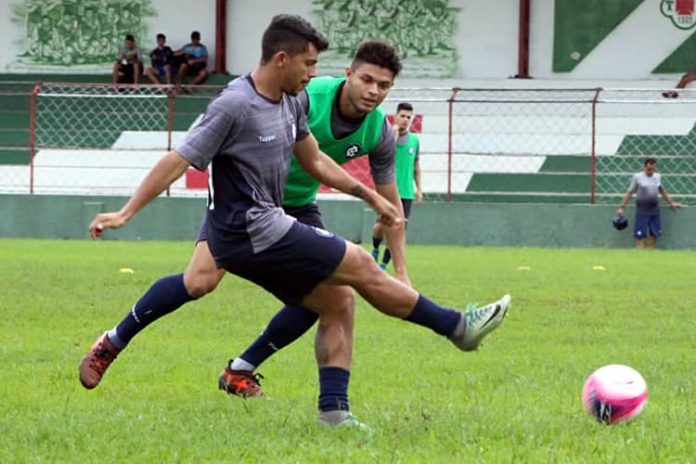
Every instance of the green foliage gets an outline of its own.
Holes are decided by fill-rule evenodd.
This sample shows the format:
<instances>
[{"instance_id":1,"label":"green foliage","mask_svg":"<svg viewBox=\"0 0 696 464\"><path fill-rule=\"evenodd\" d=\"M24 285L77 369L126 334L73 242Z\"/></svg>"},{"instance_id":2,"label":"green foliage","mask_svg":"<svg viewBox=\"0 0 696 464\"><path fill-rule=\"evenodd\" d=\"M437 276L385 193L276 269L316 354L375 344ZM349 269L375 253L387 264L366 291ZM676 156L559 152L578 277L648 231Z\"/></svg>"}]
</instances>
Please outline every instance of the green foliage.
<instances>
[{"instance_id":1,"label":"green foliage","mask_svg":"<svg viewBox=\"0 0 696 464\"><path fill-rule=\"evenodd\" d=\"M462 307L468 301L486 302L510 291L514 302L508 319L477 353L460 353L449 342L422 328L382 316L360 300L356 313L355 355L351 385L352 410L375 430L373 434L321 429L315 426L317 383L311 336L306 336L261 366L268 401L242 401L217 391L217 376L228 358L240 353L280 306L272 297L248 283L228 275L217 292L159 321L134 340L95 391L85 391L79 384L76 365L98 333L114 325L156 278L183 270L192 249L191 243L2 240L0 244L0 315L2 378L0 385L0 461L5 462L594 462L691 462L696 448L696 395L693 371L693 252L471 248L410 246L410 274L414 284L429 297L447 305ZM596 368L609 363L625 363L639 370L649 383L650 401L644 414L632 423L608 428L593 421L581 410L580 393L584 378ZM134 268L134 274L119 273L122 267Z\"/></svg>"},{"instance_id":2,"label":"green foliage","mask_svg":"<svg viewBox=\"0 0 696 464\"><path fill-rule=\"evenodd\" d=\"M126 34L133 34L137 41L143 41L147 33L147 19L157 15L149 0L24 0L13 5L13 20L24 32L23 40L24 50L19 61L33 65L69 66L74 65L109 63L114 60Z\"/></svg>"}]
</instances>

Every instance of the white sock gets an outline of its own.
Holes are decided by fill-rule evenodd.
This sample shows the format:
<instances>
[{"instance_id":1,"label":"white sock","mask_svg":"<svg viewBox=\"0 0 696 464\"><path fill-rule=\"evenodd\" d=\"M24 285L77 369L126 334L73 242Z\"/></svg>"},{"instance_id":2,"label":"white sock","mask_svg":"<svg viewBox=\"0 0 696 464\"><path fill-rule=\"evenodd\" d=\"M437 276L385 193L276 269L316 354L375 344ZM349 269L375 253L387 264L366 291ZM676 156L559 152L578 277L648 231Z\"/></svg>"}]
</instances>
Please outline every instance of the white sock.
<instances>
[{"instance_id":1,"label":"white sock","mask_svg":"<svg viewBox=\"0 0 696 464\"><path fill-rule=\"evenodd\" d=\"M235 358L230 364L230 369L233 370L248 371L253 372L255 369L257 367L249 363L241 358Z\"/></svg>"}]
</instances>

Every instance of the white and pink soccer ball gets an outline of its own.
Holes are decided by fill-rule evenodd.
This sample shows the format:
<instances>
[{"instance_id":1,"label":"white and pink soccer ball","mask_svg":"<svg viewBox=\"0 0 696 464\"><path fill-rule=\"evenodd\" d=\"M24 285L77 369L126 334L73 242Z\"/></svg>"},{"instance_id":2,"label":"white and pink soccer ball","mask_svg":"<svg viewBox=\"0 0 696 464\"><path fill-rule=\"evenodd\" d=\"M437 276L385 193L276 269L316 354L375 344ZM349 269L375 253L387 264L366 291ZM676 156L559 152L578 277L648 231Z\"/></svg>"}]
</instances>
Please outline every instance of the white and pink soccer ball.
<instances>
[{"instance_id":1,"label":"white and pink soccer ball","mask_svg":"<svg viewBox=\"0 0 696 464\"><path fill-rule=\"evenodd\" d=\"M582 396L583 404L588 413L599 421L609 425L629 420L639 415L646 405L648 394L647 385L640 373L628 366L615 364L602 367L598 369L589 376L584 385Z\"/></svg>"}]
</instances>

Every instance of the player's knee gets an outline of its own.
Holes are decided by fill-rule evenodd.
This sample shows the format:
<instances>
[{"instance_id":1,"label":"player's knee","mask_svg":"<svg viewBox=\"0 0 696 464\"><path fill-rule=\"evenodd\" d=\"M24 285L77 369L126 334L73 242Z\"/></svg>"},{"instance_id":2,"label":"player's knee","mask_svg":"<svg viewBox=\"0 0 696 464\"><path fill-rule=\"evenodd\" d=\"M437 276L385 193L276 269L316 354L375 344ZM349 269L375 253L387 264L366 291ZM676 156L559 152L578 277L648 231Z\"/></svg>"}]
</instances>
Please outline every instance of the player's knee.
<instances>
[{"instance_id":1,"label":"player's knee","mask_svg":"<svg viewBox=\"0 0 696 464\"><path fill-rule=\"evenodd\" d=\"M194 298L200 298L215 290L220 281L218 274L214 273L196 273L192 274L184 274L184 284L189 295Z\"/></svg>"},{"instance_id":2,"label":"player's knee","mask_svg":"<svg viewBox=\"0 0 696 464\"><path fill-rule=\"evenodd\" d=\"M349 287L341 286L343 287L337 287L333 299L333 304L337 311L348 316L352 318L354 313L355 301L355 296L353 290Z\"/></svg>"}]
</instances>

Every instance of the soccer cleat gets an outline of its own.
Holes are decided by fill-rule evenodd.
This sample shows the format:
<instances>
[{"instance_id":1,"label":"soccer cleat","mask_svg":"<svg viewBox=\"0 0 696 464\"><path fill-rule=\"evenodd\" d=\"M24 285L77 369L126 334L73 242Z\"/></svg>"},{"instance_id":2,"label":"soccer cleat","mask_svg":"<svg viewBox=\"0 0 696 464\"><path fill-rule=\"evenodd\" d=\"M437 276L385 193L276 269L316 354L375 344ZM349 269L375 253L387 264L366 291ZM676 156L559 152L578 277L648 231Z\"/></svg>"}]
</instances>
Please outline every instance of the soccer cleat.
<instances>
[{"instance_id":1,"label":"soccer cleat","mask_svg":"<svg viewBox=\"0 0 696 464\"><path fill-rule=\"evenodd\" d=\"M343 411L329 411L329 414L324 413L320 413L318 423L323 426L335 428L341 428L363 430L361 431L371 432L371 428L365 424L358 420L356 416L349 412ZM336 412L345 413L344 416L336 421Z\"/></svg>"},{"instance_id":2,"label":"soccer cleat","mask_svg":"<svg viewBox=\"0 0 696 464\"><path fill-rule=\"evenodd\" d=\"M508 311L510 305L511 299L510 295L505 294L500 300L478 308L472 305L468 306L465 312L463 313L459 323L453 334L449 337L453 344L464 351L472 351L477 349L482 339L501 324Z\"/></svg>"},{"instance_id":3,"label":"soccer cleat","mask_svg":"<svg viewBox=\"0 0 696 464\"><path fill-rule=\"evenodd\" d=\"M219 378L219 389L236 396L243 398L258 397L262 397L263 393L260 385L260 381L264 377L260 374L255 374L250 371L232 370L227 366L222 372Z\"/></svg>"},{"instance_id":4,"label":"soccer cleat","mask_svg":"<svg viewBox=\"0 0 696 464\"><path fill-rule=\"evenodd\" d=\"M387 265L388 264L383 262L379 264L379 268L384 271L385 270L386 270Z\"/></svg>"},{"instance_id":5,"label":"soccer cleat","mask_svg":"<svg viewBox=\"0 0 696 464\"><path fill-rule=\"evenodd\" d=\"M373 248L371 254L376 263L377 262L379 257L379 249L377 248Z\"/></svg>"},{"instance_id":6,"label":"soccer cleat","mask_svg":"<svg viewBox=\"0 0 696 464\"><path fill-rule=\"evenodd\" d=\"M80 380L83 386L88 389L93 389L99 384L107 369L116 358L121 350L115 347L109 340L106 331L97 339L88 352L82 359L79 368Z\"/></svg>"}]
</instances>

